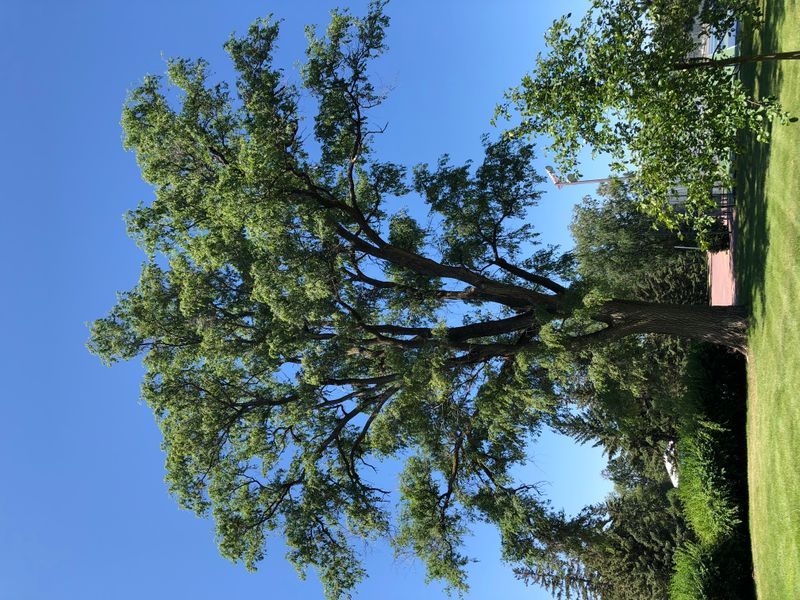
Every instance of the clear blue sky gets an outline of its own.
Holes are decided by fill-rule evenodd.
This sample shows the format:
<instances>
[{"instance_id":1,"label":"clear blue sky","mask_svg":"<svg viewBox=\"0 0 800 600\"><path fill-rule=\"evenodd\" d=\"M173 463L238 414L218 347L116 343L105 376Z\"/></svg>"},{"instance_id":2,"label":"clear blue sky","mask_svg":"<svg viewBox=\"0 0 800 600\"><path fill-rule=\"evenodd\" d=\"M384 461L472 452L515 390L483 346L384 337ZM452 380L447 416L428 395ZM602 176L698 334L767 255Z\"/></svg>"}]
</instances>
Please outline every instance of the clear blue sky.
<instances>
[{"instance_id":1,"label":"clear blue sky","mask_svg":"<svg viewBox=\"0 0 800 600\"><path fill-rule=\"evenodd\" d=\"M121 149L119 117L125 94L147 73L162 73L166 56L207 57L220 77L230 73L221 45L233 29L242 33L253 18L272 12L285 19L278 60L290 73L304 54L303 24L326 22L333 0L119 2L6 0L0 4L2 92L0 96L0 168L2 172L0 235L3 263L0 315L5 342L0 346L2 377L0 456L3 484L0 494L0 600L78 600L249 597L320 598L320 587L313 576L302 583L283 558L278 540L258 573L252 574L218 556L211 525L178 508L163 485L163 458L154 417L138 399L139 364L106 368L85 350L86 322L103 315L114 303L114 292L134 286L143 256L126 236L121 214L152 195L139 176L134 157ZM412 164L449 152L456 161L478 156L479 140L504 89L516 83L531 65L546 26L562 13L582 9L579 2L397 0L390 7L389 55L377 66L382 82L394 89L384 110L390 127L377 144L385 159ZM604 463L598 452L546 435L533 450L535 458L522 474L533 481L550 481L547 490L556 505L571 511L603 497L610 485L598 475ZM395 560L386 546L366 551L371 579L359 589L359 598L441 598L441 587L424 585L424 569L412 560ZM544 592L523 586L498 559L498 538L492 530L480 527L467 550L480 561L471 566L471 598L545 598ZM572 204L585 190L550 191L532 217L546 241L570 245L567 228ZM349 2L359 12L364 2ZM602 175L587 167L586 176Z\"/></svg>"}]
</instances>

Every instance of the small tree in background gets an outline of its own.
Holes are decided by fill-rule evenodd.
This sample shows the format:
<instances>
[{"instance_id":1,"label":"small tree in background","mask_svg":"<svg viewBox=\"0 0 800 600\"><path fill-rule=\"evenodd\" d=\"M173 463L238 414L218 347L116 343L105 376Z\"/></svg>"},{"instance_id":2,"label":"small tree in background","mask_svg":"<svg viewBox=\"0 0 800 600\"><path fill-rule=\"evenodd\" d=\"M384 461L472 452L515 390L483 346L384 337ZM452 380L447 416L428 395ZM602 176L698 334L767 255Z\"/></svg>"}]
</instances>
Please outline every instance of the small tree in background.
<instances>
[{"instance_id":1,"label":"small tree in background","mask_svg":"<svg viewBox=\"0 0 800 600\"><path fill-rule=\"evenodd\" d=\"M682 1L597 0L575 26L567 15L556 21L545 37L551 51L538 57L533 72L507 95L507 103L497 111L508 117L513 109L522 120L509 136L544 135L551 139L550 149L559 168L566 176L579 175L578 153L587 146L594 152L611 155L613 171L619 174L633 172L629 185L636 189L641 208L675 230L687 222L703 237L714 222L715 204L710 192L717 185L732 187L731 158L739 149L737 138L739 130L753 131L759 141L767 142L771 121L787 122L788 118L774 98L754 98L742 85L731 66L753 61L800 58L800 52L726 59L710 58L687 59L698 45L691 32L696 24L719 39L732 32L737 19L756 17L756 3L746 0L707 2L699 0ZM688 195L681 211L675 211L669 201L681 186Z\"/></svg>"}]
</instances>

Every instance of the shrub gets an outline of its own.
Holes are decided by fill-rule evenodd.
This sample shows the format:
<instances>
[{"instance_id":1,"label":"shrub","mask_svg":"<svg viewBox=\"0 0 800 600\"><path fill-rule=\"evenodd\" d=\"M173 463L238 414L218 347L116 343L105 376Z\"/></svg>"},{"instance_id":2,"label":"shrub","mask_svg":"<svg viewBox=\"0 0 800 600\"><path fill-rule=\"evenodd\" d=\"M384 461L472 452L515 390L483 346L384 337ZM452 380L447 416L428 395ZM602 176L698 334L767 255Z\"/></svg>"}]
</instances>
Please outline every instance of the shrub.
<instances>
[{"instance_id":1,"label":"shrub","mask_svg":"<svg viewBox=\"0 0 800 600\"><path fill-rule=\"evenodd\" d=\"M700 347L689 355L687 367L687 393L676 404L680 485L677 491L682 503L684 516L694 535L694 540L684 542L675 554L673 575L670 585L670 600L750 599L755 597L749 536L747 531L746 456L744 446L744 406L746 395L743 365L740 358L715 347Z\"/></svg>"},{"instance_id":2,"label":"shrub","mask_svg":"<svg viewBox=\"0 0 800 600\"><path fill-rule=\"evenodd\" d=\"M670 586L670 600L698 600L709 598L708 591L709 583L717 577L716 565L709 547L699 543L688 542L676 552L674 563L675 567Z\"/></svg>"},{"instance_id":3,"label":"shrub","mask_svg":"<svg viewBox=\"0 0 800 600\"><path fill-rule=\"evenodd\" d=\"M735 536L720 543L714 544L706 544L702 542L686 542L677 551L675 555L673 576L670 582L669 600L748 600L756 598L749 560L741 545L744 540Z\"/></svg>"},{"instance_id":4,"label":"shrub","mask_svg":"<svg viewBox=\"0 0 800 600\"><path fill-rule=\"evenodd\" d=\"M719 424L704 420L699 420L690 428L682 428L678 445L680 460L680 484L678 492L684 506L684 511L687 521L701 541L708 544L714 544L729 537L741 522L738 509L725 466L728 461L725 452L730 432Z\"/></svg>"}]
</instances>

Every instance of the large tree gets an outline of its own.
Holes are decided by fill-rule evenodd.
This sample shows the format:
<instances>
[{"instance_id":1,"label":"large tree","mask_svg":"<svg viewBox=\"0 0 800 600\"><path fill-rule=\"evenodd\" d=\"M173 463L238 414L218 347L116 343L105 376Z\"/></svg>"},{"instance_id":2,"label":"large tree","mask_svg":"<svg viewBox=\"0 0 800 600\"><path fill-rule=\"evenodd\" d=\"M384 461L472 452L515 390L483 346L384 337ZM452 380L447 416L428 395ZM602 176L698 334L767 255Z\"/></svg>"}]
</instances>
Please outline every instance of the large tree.
<instances>
[{"instance_id":1,"label":"large tree","mask_svg":"<svg viewBox=\"0 0 800 600\"><path fill-rule=\"evenodd\" d=\"M630 185L637 188L641 207L674 229L688 222L702 235L711 227L717 207L711 193L716 186L733 186L731 159L739 150L739 131L752 130L759 141L767 141L773 119L785 123L789 118L774 98L754 96L743 86L734 67L748 62L800 58L798 51L756 56L699 56L701 40L723 40L734 32L737 19L757 18L757 3L752 0L593 0L590 10L575 23L568 15L556 21L545 36L549 50L538 56L533 72L522 79L521 85L507 94L507 102L497 110L500 115L522 117L510 135L547 135L555 163L566 177L580 176L579 154L584 148L610 156L614 173L629 176ZM671 200L678 196L686 198L679 211Z\"/></svg>"},{"instance_id":2,"label":"large tree","mask_svg":"<svg viewBox=\"0 0 800 600\"><path fill-rule=\"evenodd\" d=\"M110 315L93 323L89 347L107 362L142 356L146 372L141 392L161 423L169 488L183 506L214 517L221 553L252 567L264 556L267 534L280 531L298 568L316 567L330 597L344 596L364 575L352 538L390 537L398 549L408 548L426 562L429 576L463 588L466 559L459 545L470 519L483 519L499 525L506 558L532 564L546 557L545 547L568 535L564 518L548 509L533 486L513 482L510 468L525 460L527 447L555 396L544 365L555 355L642 333L665 333L743 347L745 318L740 308L660 304L605 297L570 279L571 259L537 243L525 211L540 198L531 145L515 140L486 141L481 164L416 166L410 178L404 166L377 160L370 148L376 129L368 115L383 100L368 78L369 61L385 50L383 2L374 2L364 19L336 11L324 36L311 31L301 86L317 101L313 145L299 134L298 90L287 83L270 58L279 28L273 20L258 20L243 38L231 38L226 45L238 74L235 91L209 81L205 61L171 60L166 88L159 77L148 77L131 94L122 114L126 146L135 151L144 177L155 188L155 199L128 214L129 230L149 255L137 287L120 296ZM386 456L404 460L396 527L390 493L373 480L374 464ZM388 209L407 194L409 211Z\"/></svg>"}]
</instances>

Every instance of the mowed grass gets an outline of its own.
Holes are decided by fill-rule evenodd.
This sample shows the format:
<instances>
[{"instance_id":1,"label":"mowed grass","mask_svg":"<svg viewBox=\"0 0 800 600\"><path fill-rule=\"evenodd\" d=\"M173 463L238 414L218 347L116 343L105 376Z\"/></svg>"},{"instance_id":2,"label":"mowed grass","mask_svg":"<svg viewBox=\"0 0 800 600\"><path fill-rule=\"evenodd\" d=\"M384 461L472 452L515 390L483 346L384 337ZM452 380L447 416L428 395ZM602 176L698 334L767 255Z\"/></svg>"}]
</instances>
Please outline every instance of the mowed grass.
<instances>
[{"instance_id":1,"label":"mowed grass","mask_svg":"<svg viewBox=\"0 0 800 600\"><path fill-rule=\"evenodd\" d=\"M774 124L770 144L760 144L751 139L746 139L746 149L738 163L739 234L737 244L737 272L740 288L740 301L752 307L748 372L748 410L747 421L749 514L757 597L766 600L786 600L800 597L800 121L786 126ZM800 0L766 0L764 4L764 23L744 36L743 55L800 49ZM800 61L783 61L748 66L742 69L742 78L760 96L778 96L785 108L795 116L800 116Z\"/></svg>"}]
</instances>

